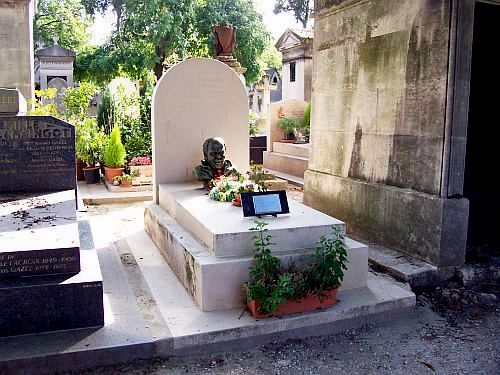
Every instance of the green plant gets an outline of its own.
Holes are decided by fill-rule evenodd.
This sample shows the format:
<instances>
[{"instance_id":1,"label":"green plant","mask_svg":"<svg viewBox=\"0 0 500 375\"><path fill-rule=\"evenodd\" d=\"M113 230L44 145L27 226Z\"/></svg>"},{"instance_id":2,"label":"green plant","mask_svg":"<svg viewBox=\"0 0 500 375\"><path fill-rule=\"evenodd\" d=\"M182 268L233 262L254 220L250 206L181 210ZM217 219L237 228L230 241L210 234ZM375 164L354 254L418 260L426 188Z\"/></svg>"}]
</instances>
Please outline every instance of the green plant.
<instances>
[{"instance_id":1,"label":"green plant","mask_svg":"<svg viewBox=\"0 0 500 375\"><path fill-rule=\"evenodd\" d=\"M103 160L105 165L110 168L117 168L123 166L125 163L126 152L121 140L120 130L117 124L115 124L109 138L109 141L104 150L103 156Z\"/></svg>"},{"instance_id":2,"label":"green plant","mask_svg":"<svg viewBox=\"0 0 500 375\"><path fill-rule=\"evenodd\" d=\"M249 135L252 137L257 135L258 133L258 125L257 127L258 116L255 112L251 111L249 111Z\"/></svg>"},{"instance_id":3,"label":"green plant","mask_svg":"<svg viewBox=\"0 0 500 375\"><path fill-rule=\"evenodd\" d=\"M301 128L302 130L302 132L306 138L309 138L310 132L310 126L311 106L311 102L308 102L306 108L305 107L304 117Z\"/></svg>"},{"instance_id":4,"label":"green plant","mask_svg":"<svg viewBox=\"0 0 500 375\"><path fill-rule=\"evenodd\" d=\"M93 83L87 82L83 82L77 87L67 89L63 98L63 102L66 109L65 112L65 118L72 122L82 121L88 114L89 106L91 101L94 96L96 91L96 87Z\"/></svg>"},{"instance_id":5,"label":"green plant","mask_svg":"<svg viewBox=\"0 0 500 375\"><path fill-rule=\"evenodd\" d=\"M49 88L45 90L35 90L35 97L33 100L31 99L28 100L28 107L31 108L28 112L28 115L33 116L59 116L56 104L55 105L54 100L57 90L56 88Z\"/></svg>"},{"instance_id":6,"label":"green plant","mask_svg":"<svg viewBox=\"0 0 500 375\"><path fill-rule=\"evenodd\" d=\"M332 238L322 236L318 242L318 246L315 251L312 263L302 269L293 269L293 266L287 268L283 267L279 258L273 256L270 249L272 236L267 234L266 223L262 221L255 221L256 226L249 229L257 234L252 237L254 245L254 252L253 263L250 269L251 281L244 284L245 293L248 300L256 300L260 302L259 312L267 314L277 311L280 305L290 299L299 299L309 294L314 293L321 297L324 291L338 288L344 276L343 270L346 270L347 254L343 235L338 228L332 226Z\"/></svg>"},{"instance_id":7,"label":"green plant","mask_svg":"<svg viewBox=\"0 0 500 375\"><path fill-rule=\"evenodd\" d=\"M96 121L92 118L88 118L76 123L76 156L86 163L89 168L95 166L96 162L101 160L106 137L106 135L101 131L99 131Z\"/></svg>"},{"instance_id":8,"label":"green plant","mask_svg":"<svg viewBox=\"0 0 500 375\"><path fill-rule=\"evenodd\" d=\"M299 128L300 127L300 123L297 119L287 118L283 118L278 122L278 126L283 132L288 133L293 133L295 129Z\"/></svg>"},{"instance_id":9,"label":"green plant","mask_svg":"<svg viewBox=\"0 0 500 375\"><path fill-rule=\"evenodd\" d=\"M262 165L254 164L252 163L250 167L250 171L248 173L248 178L249 180L254 182L257 186L257 191L267 191L267 187L265 184L265 180L268 180L269 173L268 173L264 170Z\"/></svg>"},{"instance_id":10,"label":"green plant","mask_svg":"<svg viewBox=\"0 0 500 375\"><path fill-rule=\"evenodd\" d=\"M113 177L113 180L118 182L127 181L131 181L135 178L139 176L139 172L137 171L132 171L130 174L126 173L122 173L122 175Z\"/></svg>"}]
</instances>

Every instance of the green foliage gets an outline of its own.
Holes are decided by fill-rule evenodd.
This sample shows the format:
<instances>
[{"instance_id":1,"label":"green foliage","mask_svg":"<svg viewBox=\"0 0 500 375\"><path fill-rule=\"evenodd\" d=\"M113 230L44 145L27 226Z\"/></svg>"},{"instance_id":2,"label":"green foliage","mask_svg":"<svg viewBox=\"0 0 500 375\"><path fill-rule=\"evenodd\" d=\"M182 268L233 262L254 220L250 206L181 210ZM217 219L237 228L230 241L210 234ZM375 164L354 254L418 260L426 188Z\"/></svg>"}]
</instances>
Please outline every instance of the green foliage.
<instances>
[{"instance_id":1,"label":"green foliage","mask_svg":"<svg viewBox=\"0 0 500 375\"><path fill-rule=\"evenodd\" d=\"M313 8L313 0L275 0L274 14L278 14L282 12L292 12L297 22L301 23L304 28L306 28L309 18Z\"/></svg>"},{"instance_id":2,"label":"green foliage","mask_svg":"<svg viewBox=\"0 0 500 375\"><path fill-rule=\"evenodd\" d=\"M124 74L137 79L144 79L152 70L158 80L161 76L165 67L190 57L214 57L213 39L211 28L214 24L226 21L238 27L237 36L237 45L234 55L247 70L245 77L248 83L255 82L261 77L262 69L261 57L270 39L260 14L256 11L252 0L198 0L194 1L180 0L151 0L147 1L125 0L82 0L91 13L98 12L111 7L114 11L118 10L119 27L114 31L110 39L102 46L87 49L77 56L75 74L79 79L108 80L120 74Z\"/></svg>"},{"instance_id":3,"label":"green foliage","mask_svg":"<svg viewBox=\"0 0 500 375\"><path fill-rule=\"evenodd\" d=\"M254 112L253 111L249 111L249 135L252 137L257 135L258 133L258 129L257 122L259 118L258 115Z\"/></svg>"},{"instance_id":4,"label":"green foliage","mask_svg":"<svg viewBox=\"0 0 500 375\"><path fill-rule=\"evenodd\" d=\"M87 47L91 37L89 28L92 24L92 20L78 0L37 0L37 11L34 18L33 31L35 41L37 45L44 47L54 44L52 38L55 35L59 37L58 44L64 47L77 52L83 51Z\"/></svg>"},{"instance_id":5,"label":"green foliage","mask_svg":"<svg viewBox=\"0 0 500 375\"><path fill-rule=\"evenodd\" d=\"M237 27L236 40L237 44L233 53L238 60L247 70L244 75L247 83L252 83L257 81L261 78L262 72L262 67L260 61L261 56L269 44L270 36L265 26L262 21L262 15L257 12L252 0L235 0L231 1L223 0L205 0L198 2L201 4L196 10L196 15L195 28L198 36L198 40L208 47L210 57L215 55L211 26L225 21L232 25Z\"/></svg>"},{"instance_id":6,"label":"green foliage","mask_svg":"<svg viewBox=\"0 0 500 375\"><path fill-rule=\"evenodd\" d=\"M293 133L295 129L299 128L300 127L300 123L297 119L287 118L283 118L278 122L278 126L283 132L288 133Z\"/></svg>"},{"instance_id":7,"label":"green foliage","mask_svg":"<svg viewBox=\"0 0 500 375\"><path fill-rule=\"evenodd\" d=\"M88 114L89 107L90 103L94 96L96 92L97 88L93 83L89 82L82 82L76 87L67 89L64 97L63 98L63 102L66 109L65 116L69 121L73 122L82 121Z\"/></svg>"},{"instance_id":8,"label":"green foliage","mask_svg":"<svg viewBox=\"0 0 500 375\"><path fill-rule=\"evenodd\" d=\"M302 124L301 129L303 133L306 138L309 138L310 132L310 126L311 106L311 102L308 102L304 113L304 118Z\"/></svg>"},{"instance_id":9,"label":"green foliage","mask_svg":"<svg viewBox=\"0 0 500 375\"><path fill-rule=\"evenodd\" d=\"M251 281L243 285L248 300L258 300L260 304L259 311L265 314L271 313L278 310L280 304L284 303L288 299L299 299L308 294L315 293L320 296L324 291L338 288L344 276L343 270L346 270L347 254L343 236L338 228L332 226L332 238L326 238L322 236L318 242L318 246L314 254L312 264L301 270L294 270L292 266L285 270L278 258L272 255L270 248L272 236L267 234L266 223L262 221L255 221L255 227L249 229L257 234L252 237L254 244L254 260L250 269Z\"/></svg>"},{"instance_id":10,"label":"green foliage","mask_svg":"<svg viewBox=\"0 0 500 375\"><path fill-rule=\"evenodd\" d=\"M112 128L112 102L111 93L107 87L101 91L101 103L98 109L97 118L97 122L100 128L105 130L107 134L110 133Z\"/></svg>"},{"instance_id":11,"label":"green foliage","mask_svg":"<svg viewBox=\"0 0 500 375\"><path fill-rule=\"evenodd\" d=\"M282 65L282 55L276 48L273 42L269 40L264 51L262 53L259 60L260 62L262 71L269 68L276 67L281 75Z\"/></svg>"},{"instance_id":12,"label":"green foliage","mask_svg":"<svg viewBox=\"0 0 500 375\"><path fill-rule=\"evenodd\" d=\"M125 163L126 152L124 147L121 141L121 137L120 130L117 124L115 124L109 138L109 141L104 150L103 159L105 166L112 168L117 168L123 166Z\"/></svg>"},{"instance_id":13,"label":"green foliage","mask_svg":"<svg viewBox=\"0 0 500 375\"><path fill-rule=\"evenodd\" d=\"M90 167L94 166L97 162L101 160L103 151L106 141L106 136L103 132L99 130L96 120L92 118L87 118L77 123L76 128L76 155Z\"/></svg>"},{"instance_id":14,"label":"green foliage","mask_svg":"<svg viewBox=\"0 0 500 375\"><path fill-rule=\"evenodd\" d=\"M56 104L54 102L54 98L56 94L57 90L56 88L49 88L45 90L35 90L35 100L29 99L28 102L28 108L30 108L27 115L34 116L53 116L58 117L59 115Z\"/></svg>"},{"instance_id":15,"label":"green foliage","mask_svg":"<svg viewBox=\"0 0 500 375\"><path fill-rule=\"evenodd\" d=\"M314 257L315 259L313 265L309 274L310 282L314 287L314 292L320 292L324 290L329 290L338 287L343 279L344 275L343 271L347 269L346 265L347 261L347 254L344 237L339 228L332 226L332 237L328 238L321 236L319 241L317 242L318 246L315 251Z\"/></svg>"}]
</instances>

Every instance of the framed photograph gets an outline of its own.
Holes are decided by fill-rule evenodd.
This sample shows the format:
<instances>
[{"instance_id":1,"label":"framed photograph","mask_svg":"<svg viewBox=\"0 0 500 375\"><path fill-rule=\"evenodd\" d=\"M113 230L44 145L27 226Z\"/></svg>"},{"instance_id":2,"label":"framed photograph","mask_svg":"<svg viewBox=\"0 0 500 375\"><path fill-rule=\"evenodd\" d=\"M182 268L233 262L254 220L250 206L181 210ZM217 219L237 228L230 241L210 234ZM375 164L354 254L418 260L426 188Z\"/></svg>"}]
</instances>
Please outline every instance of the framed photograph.
<instances>
[{"instance_id":1,"label":"framed photograph","mask_svg":"<svg viewBox=\"0 0 500 375\"><path fill-rule=\"evenodd\" d=\"M242 203L244 217L255 216L260 217L266 215L276 216L279 214L284 214L289 213L289 208L286 193L283 189L278 191L254 192L241 193L241 205Z\"/></svg>"}]
</instances>

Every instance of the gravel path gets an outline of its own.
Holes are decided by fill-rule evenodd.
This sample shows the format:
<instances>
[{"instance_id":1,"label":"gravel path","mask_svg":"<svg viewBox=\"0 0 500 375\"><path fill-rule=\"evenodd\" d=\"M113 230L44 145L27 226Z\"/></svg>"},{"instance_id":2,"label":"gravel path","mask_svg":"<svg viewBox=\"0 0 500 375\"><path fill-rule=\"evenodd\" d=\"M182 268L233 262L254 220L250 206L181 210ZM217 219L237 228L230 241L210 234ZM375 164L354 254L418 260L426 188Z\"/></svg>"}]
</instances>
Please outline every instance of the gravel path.
<instances>
[{"instance_id":1,"label":"gravel path","mask_svg":"<svg viewBox=\"0 0 500 375\"><path fill-rule=\"evenodd\" d=\"M231 351L186 357L179 357L97 368L84 372L88 374L309 374L500 374L500 306L494 294L482 294L483 290L467 290L450 283L442 287L424 291L418 297L416 310L403 319L396 320L346 331L341 334L271 343L244 351ZM98 220L103 215L112 215L123 224L110 234L110 241L120 237L133 227L141 226L141 204L132 205L90 206L89 211L90 220ZM487 292L499 294L497 289Z\"/></svg>"}]
</instances>

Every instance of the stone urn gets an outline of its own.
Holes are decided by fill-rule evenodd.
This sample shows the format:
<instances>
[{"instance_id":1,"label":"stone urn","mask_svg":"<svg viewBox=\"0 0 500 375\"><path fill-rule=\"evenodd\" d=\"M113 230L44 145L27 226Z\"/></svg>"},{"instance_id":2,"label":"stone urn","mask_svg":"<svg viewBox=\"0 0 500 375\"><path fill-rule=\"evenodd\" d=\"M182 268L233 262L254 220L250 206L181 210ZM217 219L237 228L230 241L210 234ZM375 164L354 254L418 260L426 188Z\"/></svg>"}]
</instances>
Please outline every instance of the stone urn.
<instances>
[{"instance_id":1,"label":"stone urn","mask_svg":"<svg viewBox=\"0 0 500 375\"><path fill-rule=\"evenodd\" d=\"M236 32L237 28L225 22L212 26L212 31L214 35L214 42L215 46L216 56L231 56L235 45L236 37Z\"/></svg>"}]
</instances>

